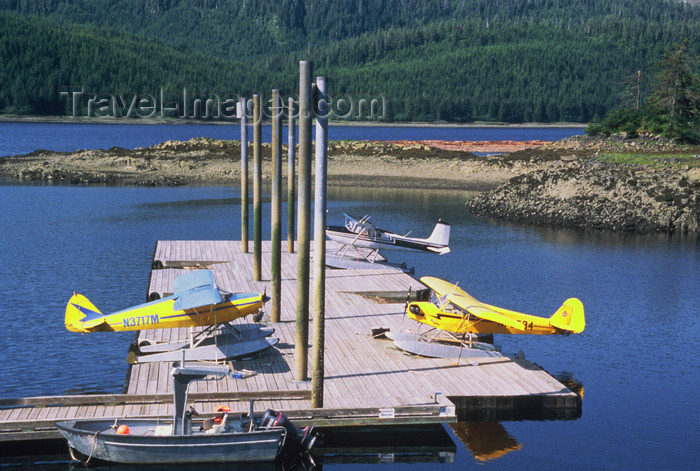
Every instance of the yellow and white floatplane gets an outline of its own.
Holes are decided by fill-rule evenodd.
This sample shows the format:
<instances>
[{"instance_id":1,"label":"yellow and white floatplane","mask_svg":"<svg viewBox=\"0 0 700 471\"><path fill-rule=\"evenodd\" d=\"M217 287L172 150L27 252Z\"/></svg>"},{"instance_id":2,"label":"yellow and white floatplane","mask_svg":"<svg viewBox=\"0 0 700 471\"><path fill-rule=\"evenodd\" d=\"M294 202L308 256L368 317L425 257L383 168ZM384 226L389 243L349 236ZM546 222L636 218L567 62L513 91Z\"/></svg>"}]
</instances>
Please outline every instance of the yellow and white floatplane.
<instances>
[{"instance_id":1,"label":"yellow and white floatplane","mask_svg":"<svg viewBox=\"0 0 700 471\"><path fill-rule=\"evenodd\" d=\"M152 361L178 361L185 350L187 360L203 360L231 358L248 355L272 346L278 341L274 338L267 338L274 330L260 328L256 325L233 327L230 322L246 316L262 314L263 305L269 298L263 293L223 293L216 284L213 272L209 270L196 270L175 278L173 295L108 314L102 314L86 296L74 293L66 305L65 326L69 331L84 333L191 327L204 327L198 333L191 331L189 340L151 345L139 345L135 362Z\"/></svg>"},{"instance_id":2,"label":"yellow and white floatplane","mask_svg":"<svg viewBox=\"0 0 700 471\"><path fill-rule=\"evenodd\" d=\"M447 333L449 341L460 343L458 351L451 346L432 345L428 348L426 344L438 337L422 334L396 334L390 335L398 347L410 352L426 356L453 357L462 354L462 342L469 338L469 347L472 346L472 335L491 334L506 334L563 335L582 333L585 327L584 305L576 298L569 298L551 317L543 317L526 314L490 305L477 300L455 284L438 278L426 276L419 280L430 289L430 295L421 300L406 303L406 313L409 318L431 327L431 331Z\"/></svg>"}]
</instances>

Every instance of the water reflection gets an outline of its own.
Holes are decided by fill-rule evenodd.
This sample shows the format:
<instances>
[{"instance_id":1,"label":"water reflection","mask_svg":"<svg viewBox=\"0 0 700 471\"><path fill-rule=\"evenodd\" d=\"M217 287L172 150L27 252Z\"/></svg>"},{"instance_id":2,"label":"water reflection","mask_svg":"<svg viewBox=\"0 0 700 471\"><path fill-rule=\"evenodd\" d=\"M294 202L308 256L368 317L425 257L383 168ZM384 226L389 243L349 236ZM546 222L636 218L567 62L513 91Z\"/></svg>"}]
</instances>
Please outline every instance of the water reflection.
<instances>
[{"instance_id":1,"label":"water reflection","mask_svg":"<svg viewBox=\"0 0 700 471\"><path fill-rule=\"evenodd\" d=\"M241 204L241 197L236 198L216 198L194 199L171 201L145 202L139 203L133 206L137 209L141 208L153 211L163 211L185 209L199 209L205 207L213 207L218 206L233 207ZM261 200L264 202L269 202L269 198Z\"/></svg>"},{"instance_id":2,"label":"water reflection","mask_svg":"<svg viewBox=\"0 0 700 471\"><path fill-rule=\"evenodd\" d=\"M556 379L573 392L579 395L583 400L584 391L584 387L582 382L573 377L571 373L564 370L563 372L553 375L555 379Z\"/></svg>"},{"instance_id":3,"label":"water reflection","mask_svg":"<svg viewBox=\"0 0 700 471\"><path fill-rule=\"evenodd\" d=\"M154 465L121 465L102 462L92 462L88 465L73 461L66 455L50 455L39 458L35 457L24 457L5 459L0 460L0 467L7 467L11 469L25 469L39 471L96 470L103 471L137 471L141 470L156 471L169 471L175 468L172 464ZM289 467L282 463L237 463L215 464L209 463L192 465L182 464L177 465L178 471L308 471L319 468L309 467Z\"/></svg>"},{"instance_id":4,"label":"water reflection","mask_svg":"<svg viewBox=\"0 0 700 471\"><path fill-rule=\"evenodd\" d=\"M474 420L470 421L462 421L449 425L456 435L465 445L475 460L484 462L494 460L514 451L522 449L522 444L508 432L501 422L492 420ZM584 384L575 378L570 372L564 371L553 376L571 391L583 398ZM557 417L551 419L577 419L580 415L580 410L575 417Z\"/></svg>"},{"instance_id":5,"label":"water reflection","mask_svg":"<svg viewBox=\"0 0 700 471\"><path fill-rule=\"evenodd\" d=\"M668 247L697 248L700 244L700 233L679 233L673 234L663 233L637 234L633 233L589 230L572 229L568 228L539 226L525 223L517 223L489 217L478 218L487 221L489 225L498 228L515 231L526 231L537 237L542 241L553 246L570 246L591 245L603 247L618 247L625 250L632 249L651 249L661 247Z\"/></svg>"},{"instance_id":6,"label":"water reflection","mask_svg":"<svg viewBox=\"0 0 700 471\"><path fill-rule=\"evenodd\" d=\"M322 465L356 463L375 464L398 463L454 463L456 448L453 440L441 424L426 425L387 427L359 427L336 429L327 429L323 431L323 443L318 449L314 448L313 452L317 469L321 469Z\"/></svg>"},{"instance_id":7,"label":"water reflection","mask_svg":"<svg viewBox=\"0 0 700 471\"><path fill-rule=\"evenodd\" d=\"M346 187L328 187L328 194L329 201L365 201L371 204L400 203L404 203L408 202L429 204L434 203L445 204L446 201L453 200L457 202L463 210L463 203L470 197L478 193L462 190L428 190L422 189L418 191L414 189L398 188L366 188L360 187L356 188Z\"/></svg>"},{"instance_id":8,"label":"water reflection","mask_svg":"<svg viewBox=\"0 0 700 471\"><path fill-rule=\"evenodd\" d=\"M523 447L514 437L510 435L500 422L490 421L481 421L477 422L459 422L449 425L457 436L466 446L474 458L479 461L490 461L501 457L513 451L519 450Z\"/></svg>"}]
</instances>

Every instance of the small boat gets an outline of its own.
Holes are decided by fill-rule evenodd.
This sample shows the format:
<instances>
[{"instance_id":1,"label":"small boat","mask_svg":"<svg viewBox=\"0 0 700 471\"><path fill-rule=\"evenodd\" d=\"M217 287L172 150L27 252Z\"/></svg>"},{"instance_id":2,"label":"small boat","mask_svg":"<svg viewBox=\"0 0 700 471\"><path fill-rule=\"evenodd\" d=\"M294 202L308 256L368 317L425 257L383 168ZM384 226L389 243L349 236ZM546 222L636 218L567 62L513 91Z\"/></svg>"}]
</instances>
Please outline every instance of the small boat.
<instances>
[{"instance_id":1,"label":"small boat","mask_svg":"<svg viewBox=\"0 0 700 471\"><path fill-rule=\"evenodd\" d=\"M259 462L272 461L285 450L308 452L314 444L313 426L300 431L282 413L268 409L260 418L256 419L251 400L249 413L233 414L225 411L210 419L198 421L192 419L197 413L191 408L185 412L188 385L192 381L201 380L210 375L222 376L228 374L229 370L227 365L193 366L180 366L176 363L171 370L174 386L175 411L172 418L162 419L140 418L116 419L80 419L60 422L55 425L67 440L73 458L86 462L95 459L103 461L129 464L239 462Z\"/></svg>"}]
</instances>

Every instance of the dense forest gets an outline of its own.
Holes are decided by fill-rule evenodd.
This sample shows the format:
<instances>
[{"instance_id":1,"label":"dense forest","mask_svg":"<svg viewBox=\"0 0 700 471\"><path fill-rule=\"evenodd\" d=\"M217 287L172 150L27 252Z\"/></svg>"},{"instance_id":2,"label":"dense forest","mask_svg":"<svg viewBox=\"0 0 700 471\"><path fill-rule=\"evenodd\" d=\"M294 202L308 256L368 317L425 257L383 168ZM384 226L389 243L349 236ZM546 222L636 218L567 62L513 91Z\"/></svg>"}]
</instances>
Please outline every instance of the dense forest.
<instances>
[{"instance_id":1,"label":"dense forest","mask_svg":"<svg viewBox=\"0 0 700 471\"><path fill-rule=\"evenodd\" d=\"M636 137L641 133L659 135L683 142L700 143L700 75L694 73L690 64L698 61L698 57L689 52L689 44L687 39L674 50L664 56L657 65L659 69L652 93L646 100L642 100L639 93L632 106L620 107L608 114L602 122L591 122L585 131L590 135L622 133L630 137Z\"/></svg>"},{"instance_id":2,"label":"dense forest","mask_svg":"<svg viewBox=\"0 0 700 471\"><path fill-rule=\"evenodd\" d=\"M686 39L693 54L700 53L700 7L697 3L669 0L431 0L245 0L234 2L219 0L0 0L0 113L66 115L71 95L76 89L105 97L122 95L121 104L126 108L129 96L164 93L173 103L186 87L193 96L227 98L280 88L285 95L297 93L298 60L313 60L315 74L329 76L332 97L385 97L384 119L421 121L588 122L624 104L631 76L641 77L638 85L642 95L650 95L660 59Z\"/></svg>"}]
</instances>

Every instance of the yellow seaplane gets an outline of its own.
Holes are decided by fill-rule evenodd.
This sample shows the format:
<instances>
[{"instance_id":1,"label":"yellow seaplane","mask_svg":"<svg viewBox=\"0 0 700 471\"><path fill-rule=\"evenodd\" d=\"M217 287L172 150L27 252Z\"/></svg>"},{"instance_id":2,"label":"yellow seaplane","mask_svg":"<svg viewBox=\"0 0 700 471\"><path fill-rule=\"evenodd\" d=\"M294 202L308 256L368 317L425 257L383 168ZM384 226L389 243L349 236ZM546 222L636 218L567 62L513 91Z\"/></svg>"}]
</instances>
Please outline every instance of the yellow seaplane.
<instances>
[{"instance_id":1,"label":"yellow seaplane","mask_svg":"<svg viewBox=\"0 0 700 471\"><path fill-rule=\"evenodd\" d=\"M430 276L425 276L420 279L422 283L435 292L436 302L420 301L409 303L406 309L409 317L414 320L441 330L458 334L534 334L539 335L581 333L586 326L583 310L583 304L577 298L570 298L549 318L534 316L490 305L476 300L455 284Z\"/></svg>"},{"instance_id":2,"label":"yellow seaplane","mask_svg":"<svg viewBox=\"0 0 700 471\"><path fill-rule=\"evenodd\" d=\"M173 295L108 314L103 314L88 298L81 294L74 293L67 304L65 314L65 326L69 331L84 333L112 331L127 331L187 327L206 327L196 335L201 337L196 344L193 338L189 341L145 347L143 353L162 353L189 348L187 360L198 360L207 359L211 351L202 358L196 354L194 349L207 339L211 340L215 328L251 314L259 316L268 298L264 293L222 293L216 284L212 270L196 270L177 277L173 283L174 291ZM246 336L238 335L239 345L229 351L221 350L223 346L214 341L217 351L213 355L220 359L251 353L252 346L244 343L254 341L255 346L254 351L259 351L276 343L277 339L262 339L272 332L253 333L251 329L247 329ZM150 361L168 361L182 357L165 355L163 359L155 354ZM274 340L273 344L265 340Z\"/></svg>"},{"instance_id":3,"label":"yellow seaplane","mask_svg":"<svg viewBox=\"0 0 700 471\"><path fill-rule=\"evenodd\" d=\"M522 313L490 305L479 301L454 284L434 277L423 277L419 280L434 293L432 300L428 295L421 300L406 303L406 313L410 318L432 328L429 332L435 331L439 334L447 334L448 338L430 337L425 334L397 334L389 335L398 347L404 350L424 356L449 357L461 357L465 338L469 338L468 348L473 346L472 337L481 334L531 334L540 335L582 333L585 327L584 309L581 301L575 298L570 298L550 317L546 318ZM451 343L458 342L460 348L441 344L433 340L445 340ZM479 343L478 347L488 350L497 350L492 346ZM483 352L477 356L491 356L491 352Z\"/></svg>"},{"instance_id":4,"label":"yellow seaplane","mask_svg":"<svg viewBox=\"0 0 700 471\"><path fill-rule=\"evenodd\" d=\"M453 283L433 277L422 277L420 281L434 291L436 298L435 302L427 301L410 302L407 307L407 315L414 320L444 331L461 334L469 333L480 334L536 334L541 335L579 333L583 332L585 325L584 309L581 301L575 298L569 298L551 317L547 318L531 315L505 309L480 302Z\"/></svg>"}]
</instances>

